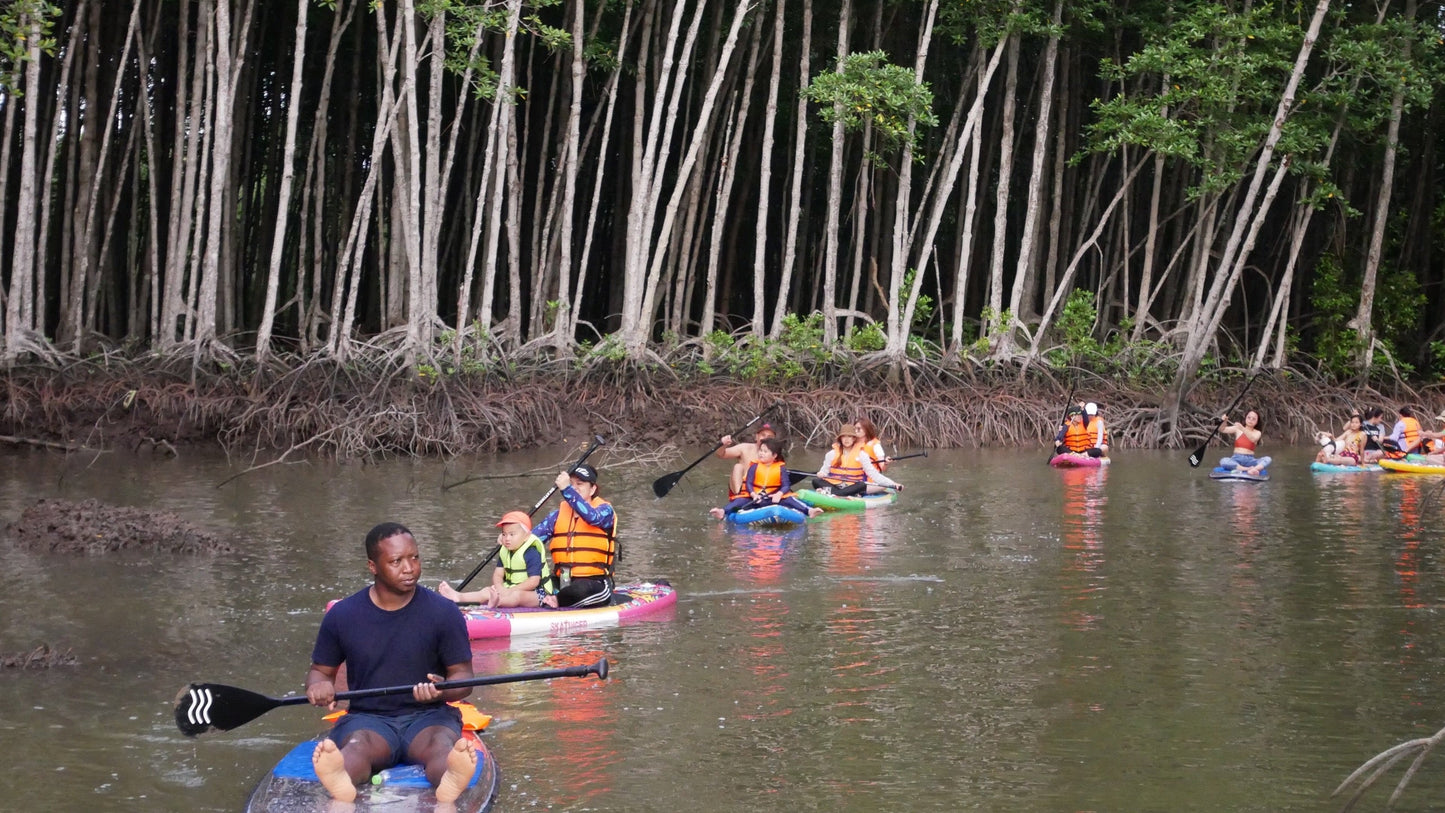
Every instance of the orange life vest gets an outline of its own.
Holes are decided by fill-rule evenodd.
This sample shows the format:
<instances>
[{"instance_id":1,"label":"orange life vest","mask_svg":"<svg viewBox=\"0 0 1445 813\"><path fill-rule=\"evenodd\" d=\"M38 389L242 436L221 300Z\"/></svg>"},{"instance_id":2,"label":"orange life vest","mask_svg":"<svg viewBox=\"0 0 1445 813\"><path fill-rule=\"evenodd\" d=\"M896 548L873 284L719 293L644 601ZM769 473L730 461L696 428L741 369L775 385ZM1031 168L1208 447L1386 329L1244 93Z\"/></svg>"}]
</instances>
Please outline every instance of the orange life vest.
<instances>
[{"instance_id":1,"label":"orange life vest","mask_svg":"<svg viewBox=\"0 0 1445 813\"><path fill-rule=\"evenodd\" d=\"M751 465L748 470L748 475L745 479L744 487L747 492L746 496L754 497L762 495L770 496L781 490L782 484L782 474L785 464L781 461L775 461L771 463L764 463L758 462Z\"/></svg>"},{"instance_id":2,"label":"orange life vest","mask_svg":"<svg viewBox=\"0 0 1445 813\"><path fill-rule=\"evenodd\" d=\"M881 472L886 470L887 466L886 454L880 440L875 438L862 444L870 458L873 465Z\"/></svg>"},{"instance_id":3,"label":"orange life vest","mask_svg":"<svg viewBox=\"0 0 1445 813\"><path fill-rule=\"evenodd\" d=\"M616 559L618 548L616 538L616 514L611 529L602 529L588 523L564 500L558 509L558 514L548 546L554 564L558 570L568 570L572 578L611 576ZM600 496L594 496L589 504L595 507L607 504Z\"/></svg>"},{"instance_id":4,"label":"orange life vest","mask_svg":"<svg viewBox=\"0 0 1445 813\"><path fill-rule=\"evenodd\" d=\"M1094 436L1081 421L1070 420L1062 443L1067 451L1077 454L1082 454L1095 445Z\"/></svg>"},{"instance_id":5,"label":"orange life vest","mask_svg":"<svg viewBox=\"0 0 1445 813\"><path fill-rule=\"evenodd\" d=\"M1097 415L1091 418L1086 417L1085 422L1085 428L1094 439L1091 445L1105 446L1109 445L1109 437L1103 418Z\"/></svg>"},{"instance_id":6,"label":"orange life vest","mask_svg":"<svg viewBox=\"0 0 1445 813\"><path fill-rule=\"evenodd\" d=\"M1402 449L1395 451L1386 451L1385 457L1392 459L1402 459L1408 454L1417 452L1416 446L1420 443L1421 426L1418 420L1412 417L1401 417L1401 422L1404 428Z\"/></svg>"},{"instance_id":7,"label":"orange life vest","mask_svg":"<svg viewBox=\"0 0 1445 813\"><path fill-rule=\"evenodd\" d=\"M828 479L844 480L855 482L863 482L865 478L865 473L860 460L861 449L856 443L853 447L846 449L835 447L836 454L833 462L830 466L827 475Z\"/></svg>"}]
</instances>

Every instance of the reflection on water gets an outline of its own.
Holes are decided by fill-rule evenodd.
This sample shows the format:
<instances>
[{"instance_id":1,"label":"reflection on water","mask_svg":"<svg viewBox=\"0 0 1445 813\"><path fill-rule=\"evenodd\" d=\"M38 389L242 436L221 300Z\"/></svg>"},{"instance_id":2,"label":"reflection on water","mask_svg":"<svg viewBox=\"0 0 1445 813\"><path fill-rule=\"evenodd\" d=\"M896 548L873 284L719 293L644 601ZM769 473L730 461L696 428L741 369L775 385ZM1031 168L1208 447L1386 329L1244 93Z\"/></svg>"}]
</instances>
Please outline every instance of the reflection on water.
<instances>
[{"instance_id":1,"label":"reflection on water","mask_svg":"<svg viewBox=\"0 0 1445 813\"><path fill-rule=\"evenodd\" d=\"M663 500L650 493L652 473L604 484L625 528L622 579L668 578L682 595L671 617L614 629L475 648L474 666L481 675L611 661L612 677L526 682L477 689L473 698L494 720L486 736L503 770L499 810L1083 810L1331 810L1328 793L1357 764L1387 746L1445 725L1445 653L1435 616L1441 609L1441 478L1386 475L1310 475L1310 449L1280 454L1268 484L1214 483L1175 453L1117 453L1106 470L1050 470L1033 453L969 450L910 460L889 473L909 485L897 506L824 516L790 531L725 527L705 514L728 468L701 466ZM427 583L463 575L490 549L495 515L537 501L546 479L493 479L442 492L444 465L406 460L365 467L315 463L258 470L217 489L235 470L220 459L122 460L79 471L55 457L18 452L0 472L0 511L8 520L39 495L163 508L235 535L243 551L232 557L158 557L141 554L74 560L0 549L10 589L0 595L0 654L49 643L75 651L83 666L44 673L0 673L0 754L12 768L0 782L0 799L26 801L25 809L232 810L290 744L322 728L314 709L277 709L238 730L185 740L170 718L174 691L191 680L219 681L276 695L299 691L323 603L366 584L360 538L376 520L400 519L419 535ZM519 473L559 459L557 452L468 460L467 472ZM1445 790L1427 767L1401 809L1420 809Z\"/></svg>"}]
</instances>

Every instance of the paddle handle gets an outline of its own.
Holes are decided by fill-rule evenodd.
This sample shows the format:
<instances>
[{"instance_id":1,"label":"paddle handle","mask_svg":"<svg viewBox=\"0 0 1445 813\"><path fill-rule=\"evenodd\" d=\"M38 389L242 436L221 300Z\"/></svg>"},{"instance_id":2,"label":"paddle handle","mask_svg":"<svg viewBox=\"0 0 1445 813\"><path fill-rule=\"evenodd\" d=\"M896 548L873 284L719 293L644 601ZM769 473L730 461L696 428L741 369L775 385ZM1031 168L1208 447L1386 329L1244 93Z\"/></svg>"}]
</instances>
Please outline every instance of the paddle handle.
<instances>
[{"instance_id":1,"label":"paddle handle","mask_svg":"<svg viewBox=\"0 0 1445 813\"><path fill-rule=\"evenodd\" d=\"M1207 450L1209 445L1218 434L1223 421L1216 421L1214 428L1201 446L1190 456L1189 461L1191 467L1196 467L1200 464L1202 457ZM1225 417L1234 410L1250 388L1257 374L1248 379L1245 386L1224 413Z\"/></svg>"},{"instance_id":2,"label":"paddle handle","mask_svg":"<svg viewBox=\"0 0 1445 813\"><path fill-rule=\"evenodd\" d=\"M708 459L724 446L719 443L713 447L706 453L681 471L670 473L654 481L653 487L655 495L660 498L665 496L685 474ZM747 424L729 435L736 435L740 434L761 420L765 414L782 405L780 401L775 401L750 420Z\"/></svg>"},{"instance_id":3,"label":"paddle handle","mask_svg":"<svg viewBox=\"0 0 1445 813\"><path fill-rule=\"evenodd\" d=\"M459 592L465 589L488 564L500 553L501 546L497 545L459 584L456 588ZM584 463L595 450L606 442L602 435L594 435L593 442L571 466L569 471ZM558 490L555 483L550 490L528 511L529 516L533 516L551 497Z\"/></svg>"},{"instance_id":4,"label":"paddle handle","mask_svg":"<svg viewBox=\"0 0 1445 813\"><path fill-rule=\"evenodd\" d=\"M888 489L900 489L901 486L892 486L868 481L862 478L840 477L820 476L814 472L806 472L798 470L788 469L790 478L795 477L801 480L812 478L817 478L826 480L849 483L858 483L865 482L872 486Z\"/></svg>"},{"instance_id":5,"label":"paddle handle","mask_svg":"<svg viewBox=\"0 0 1445 813\"><path fill-rule=\"evenodd\" d=\"M602 658L590 665L508 674L480 676L471 678L436 682L435 686L439 690L526 681L541 680L564 677L582 677L596 673L600 679L606 679L609 669L607 658ZM412 693L414 686L406 685L344 691L335 694L334 700L344 700ZM277 706L309 704L309 700L304 694L277 699Z\"/></svg>"},{"instance_id":6,"label":"paddle handle","mask_svg":"<svg viewBox=\"0 0 1445 813\"><path fill-rule=\"evenodd\" d=\"M593 443L589 447L572 465L569 469L570 471L583 464L596 449L605 442L604 438L600 435L594 435ZM559 490L555 484L529 511L529 516L533 515Z\"/></svg>"},{"instance_id":7,"label":"paddle handle","mask_svg":"<svg viewBox=\"0 0 1445 813\"><path fill-rule=\"evenodd\" d=\"M895 462L912 458L921 457L927 457L927 452L925 451L899 456L885 457L883 462Z\"/></svg>"},{"instance_id":8,"label":"paddle handle","mask_svg":"<svg viewBox=\"0 0 1445 813\"><path fill-rule=\"evenodd\" d=\"M1071 388L1067 397L1060 424L1064 424L1068 422L1068 409L1073 402L1073 398L1077 388L1077 380L1071 381ZM1046 463L1051 461L1055 453L1052 448L1049 455L1046 459ZM1055 437L1058 437L1056 432Z\"/></svg>"}]
</instances>

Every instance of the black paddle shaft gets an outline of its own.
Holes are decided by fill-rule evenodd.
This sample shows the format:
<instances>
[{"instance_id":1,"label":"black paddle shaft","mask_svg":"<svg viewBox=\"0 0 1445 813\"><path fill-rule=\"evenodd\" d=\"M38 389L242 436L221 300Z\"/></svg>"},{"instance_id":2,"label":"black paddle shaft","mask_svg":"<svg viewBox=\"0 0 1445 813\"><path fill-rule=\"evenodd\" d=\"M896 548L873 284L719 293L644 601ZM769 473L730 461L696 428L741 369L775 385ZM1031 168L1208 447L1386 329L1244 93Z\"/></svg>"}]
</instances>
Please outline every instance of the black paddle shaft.
<instances>
[{"instance_id":1,"label":"black paddle shaft","mask_svg":"<svg viewBox=\"0 0 1445 813\"><path fill-rule=\"evenodd\" d=\"M175 720L180 731L187 736L194 736L212 729L230 730L246 723L275 708L283 706L309 704L309 699L304 695L275 698L233 686L191 683L178 697L175 709ZM564 677L582 677L595 673L601 679L606 679L609 669L608 661L603 658L590 665L538 671L486 676L439 682L435 684L439 690ZM342 700L410 693L415 689L410 685L405 685L338 692L334 695L336 700Z\"/></svg>"},{"instance_id":2,"label":"black paddle shaft","mask_svg":"<svg viewBox=\"0 0 1445 813\"><path fill-rule=\"evenodd\" d=\"M499 554L501 546L497 545L459 584L456 588L459 592L465 589L480 572ZM582 465L595 450L606 442L602 435L594 435L593 442L572 465L568 470L569 472ZM534 515L551 497L558 490L555 485L529 510L529 516Z\"/></svg>"},{"instance_id":3,"label":"black paddle shaft","mask_svg":"<svg viewBox=\"0 0 1445 813\"><path fill-rule=\"evenodd\" d=\"M1198 467L1209 445L1220 430L1221 421L1216 421L1214 428L1203 444L1190 455L1189 461L1190 467ZM1225 416L1234 411L1251 386L1257 374L1248 379L1244 387L1239 394L1225 411Z\"/></svg>"},{"instance_id":4,"label":"black paddle shaft","mask_svg":"<svg viewBox=\"0 0 1445 813\"><path fill-rule=\"evenodd\" d=\"M670 473L654 481L653 488L655 495L660 498L665 496L682 478L686 473L702 463L723 447L719 444L681 471ZM734 435L740 434L758 422L769 412L781 405L781 402L774 402L751 419L745 426L729 434Z\"/></svg>"}]
</instances>

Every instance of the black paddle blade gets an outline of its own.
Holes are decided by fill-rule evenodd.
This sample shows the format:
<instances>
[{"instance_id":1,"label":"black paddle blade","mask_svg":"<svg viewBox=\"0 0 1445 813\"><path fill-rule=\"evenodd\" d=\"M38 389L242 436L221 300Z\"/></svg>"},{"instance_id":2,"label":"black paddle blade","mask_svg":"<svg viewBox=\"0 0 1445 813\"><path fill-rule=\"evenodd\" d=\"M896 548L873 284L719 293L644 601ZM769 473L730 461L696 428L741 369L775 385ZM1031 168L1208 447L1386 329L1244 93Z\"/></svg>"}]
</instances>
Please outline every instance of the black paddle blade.
<instances>
[{"instance_id":1,"label":"black paddle blade","mask_svg":"<svg viewBox=\"0 0 1445 813\"><path fill-rule=\"evenodd\" d=\"M274 698L235 687L216 684L200 684L192 683L178 694L175 709L175 719L180 732L187 736L195 736L213 729L227 731L246 723L282 704Z\"/></svg>"},{"instance_id":2,"label":"black paddle blade","mask_svg":"<svg viewBox=\"0 0 1445 813\"><path fill-rule=\"evenodd\" d=\"M653 484L653 490L656 496L660 498L666 496L670 491L681 479L685 472L673 472L657 479Z\"/></svg>"},{"instance_id":3,"label":"black paddle blade","mask_svg":"<svg viewBox=\"0 0 1445 813\"><path fill-rule=\"evenodd\" d=\"M1189 456L1188 460L1191 467L1198 467L1201 462L1203 452L1202 450L1198 450Z\"/></svg>"}]
</instances>

